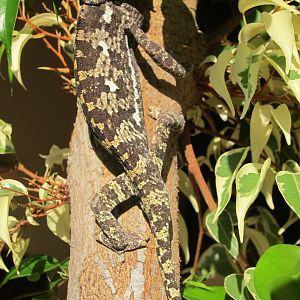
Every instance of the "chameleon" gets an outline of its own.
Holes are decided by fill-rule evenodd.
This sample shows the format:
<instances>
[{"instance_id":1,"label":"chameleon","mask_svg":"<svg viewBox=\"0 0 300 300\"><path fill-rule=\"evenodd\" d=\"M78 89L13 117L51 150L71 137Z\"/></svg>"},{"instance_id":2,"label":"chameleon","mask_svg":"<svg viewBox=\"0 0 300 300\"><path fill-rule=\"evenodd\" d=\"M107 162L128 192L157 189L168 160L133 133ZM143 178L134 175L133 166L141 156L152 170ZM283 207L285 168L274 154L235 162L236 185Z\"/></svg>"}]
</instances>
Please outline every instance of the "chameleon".
<instances>
[{"instance_id":1,"label":"chameleon","mask_svg":"<svg viewBox=\"0 0 300 300\"><path fill-rule=\"evenodd\" d=\"M122 165L124 172L110 181L99 190L91 202L91 208L95 215L95 219L100 228L100 232L97 238L103 245L120 254L147 246L147 240L141 234L125 231L112 213L114 208L131 197L136 195L140 200L140 206L147 220L154 238L157 257L166 293L168 300L181 300L180 289L176 280L174 263L172 259L171 244L172 237L171 228L171 217L167 190L161 174L166 150L169 137L172 132L180 132L184 125L183 115L159 110L153 110L149 113L156 119L154 134L149 146L146 133L141 92L136 61L133 50L130 46L129 39L133 37L136 41L161 68L176 77L185 77L188 70L176 61L171 55L148 38L141 28L144 19L137 9L127 3L118 4L114 1L100 0L82 0L76 27L74 72L76 83L77 102L82 110L86 121L93 135Z\"/></svg>"}]
</instances>

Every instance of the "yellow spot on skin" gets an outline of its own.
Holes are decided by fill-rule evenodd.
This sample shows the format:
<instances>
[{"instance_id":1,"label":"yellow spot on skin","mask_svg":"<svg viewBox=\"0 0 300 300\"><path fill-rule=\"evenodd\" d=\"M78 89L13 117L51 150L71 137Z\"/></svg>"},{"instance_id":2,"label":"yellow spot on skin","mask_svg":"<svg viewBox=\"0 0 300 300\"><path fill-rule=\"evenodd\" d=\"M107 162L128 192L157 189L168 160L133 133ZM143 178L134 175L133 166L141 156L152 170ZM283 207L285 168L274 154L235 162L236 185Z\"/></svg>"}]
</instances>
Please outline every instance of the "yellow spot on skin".
<instances>
[{"instance_id":1,"label":"yellow spot on skin","mask_svg":"<svg viewBox=\"0 0 300 300\"><path fill-rule=\"evenodd\" d=\"M87 73L86 71L78 71L78 76L80 81L85 80L86 79L88 74Z\"/></svg>"},{"instance_id":2,"label":"yellow spot on skin","mask_svg":"<svg viewBox=\"0 0 300 300\"><path fill-rule=\"evenodd\" d=\"M103 131L104 129L104 124L103 123L99 123L98 122L97 127L100 131Z\"/></svg>"},{"instance_id":3,"label":"yellow spot on skin","mask_svg":"<svg viewBox=\"0 0 300 300\"><path fill-rule=\"evenodd\" d=\"M129 155L127 152L123 154L120 158L122 161L126 161L129 157Z\"/></svg>"},{"instance_id":4,"label":"yellow spot on skin","mask_svg":"<svg viewBox=\"0 0 300 300\"><path fill-rule=\"evenodd\" d=\"M86 106L87 106L89 112L92 112L90 111L94 110L95 106L93 102L86 102Z\"/></svg>"}]
</instances>

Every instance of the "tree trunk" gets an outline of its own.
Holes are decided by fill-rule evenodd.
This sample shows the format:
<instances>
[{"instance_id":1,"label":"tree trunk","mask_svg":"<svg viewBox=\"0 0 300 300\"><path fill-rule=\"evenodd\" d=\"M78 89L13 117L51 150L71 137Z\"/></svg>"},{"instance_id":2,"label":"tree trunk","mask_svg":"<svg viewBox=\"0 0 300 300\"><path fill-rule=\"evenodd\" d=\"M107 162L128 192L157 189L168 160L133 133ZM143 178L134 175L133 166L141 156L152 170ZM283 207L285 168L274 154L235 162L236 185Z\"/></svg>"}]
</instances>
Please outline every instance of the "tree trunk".
<instances>
[{"instance_id":1,"label":"tree trunk","mask_svg":"<svg viewBox=\"0 0 300 300\"><path fill-rule=\"evenodd\" d=\"M149 227L140 209L135 205L124 207L119 219L123 227L127 230L141 233L145 236L151 238L146 248L119 255L98 243L95 238L99 229L95 222L90 206L91 200L99 189L103 185L120 172L119 167L112 158L100 149L95 152L91 143L87 126L80 110L78 112L70 145L70 155L68 165L68 183L71 201L71 257L69 271L68 300L83 299L166 299L158 265L154 245ZM166 48L179 62L192 62L196 67L201 57L200 39L194 23L194 17L190 11L195 11L197 0L186 0L184 5L181 0L153 0L153 8L150 13L145 12L145 23L151 20L147 35L161 46ZM173 77L160 69L151 60L142 50L137 49L136 54L137 60L140 67L140 76L148 138L150 142L153 131L153 120L148 117L148 110L149 106L159 107L166 110L180 111L183 103L184 108L199 98L195 82L192 75L187 78L176 81ZM173 258L176 264L177 272L179 281L179 257L177 215L178 211L177 202L177 183L176 142L174 138L170 143L169 151L166 156L166 166L163 173L167 183L173 222ZM145 7L145 1L138 1L139 5Z\"/></svg>"}]
</instances>

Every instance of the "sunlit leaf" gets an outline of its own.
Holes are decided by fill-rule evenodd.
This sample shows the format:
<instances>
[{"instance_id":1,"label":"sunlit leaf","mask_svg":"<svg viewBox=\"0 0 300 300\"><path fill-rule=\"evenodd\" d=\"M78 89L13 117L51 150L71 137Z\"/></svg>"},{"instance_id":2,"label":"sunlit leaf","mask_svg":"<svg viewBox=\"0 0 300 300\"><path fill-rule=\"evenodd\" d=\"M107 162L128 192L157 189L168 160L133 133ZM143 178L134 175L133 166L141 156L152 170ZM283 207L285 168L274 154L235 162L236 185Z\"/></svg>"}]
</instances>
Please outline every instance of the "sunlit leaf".
<instances>
[{"instance_id":1,"label":"sunlit leaf","mask_svg":"<svg viewBox=\"0 0 300 300\"><path fill-rule=\"evenodd\" d=\"M10 203L13 197L15 196L19 196L20 192L24 194L28 194L27 190L24 185L19 182L15 180L10 179L0 180L0 237L7 245L12 251L14 251L10 238L8 227L9 209Z\"/></svg>"},{"instance_id":2,"label":"sunlit leaf","mask_svg":"<svg viewBox=\"0 0 300 300\"><path fill-rule=\"evenodd\" d=\"M280 50L273 50L268 52L268 54L264 56L268 61L276 70L294 94L298 101L300 102L300 72L298 67L294 64L293 60L292 59L291 67L290 71L288 75L285 73L285 58L282 51Z\"/></svg>"},{"instance_id":3,"label":"sunlit leaf","mask_svg":"<svg viewBox=\"0 0 300 300\"><path fill-rule=\"evenodd\" d=\"M238 257L239 252L239 248L237 239L235 234L233 228L232 220L229 214L225 211L223 211L223 212L219 217L216 222L213 222L215 212L211 212L206 216L205 223L207 228L212 237L218 242L222 244L235 259Z\"/></svg>"},{"instance_id":4,"label":"sunlit leaf","mask_svg":"<svg viewBox=\"0 0 300 300\"><path fill-rule=\"evenodd\" d=\"M236 205L236 209L238 221L238 227L239 231L240 241L243 242L244 230L244 220L247 212L252 203L254 202L258 195L260 191L264 181L266 175L271 163L271 159L268 158L263 165L256 163L250 163L245 165L241 168L237 174L236 179L236 188L237 192Z\"/></svg>"},{"instance_id":5,"label":"sunlit leaf","mask_svg":"<svg viewBox=\"0 0 300 300\"><path fill-rule=\"evenodd\" d=\"M221 155L218 160L215 167L216 182L216 186L218 198L218 207L215 216L214 223L218 217L222 212L225 208L229 201L231 197L232 190L232 186L236 175L238 171L245 159L249 150L249 147L245 148L241 148L228 151Z\"/></svg>"},{"instance_id":6,"label":"sunlit leaf","mask_svg":"<svg viewBox=\"0 0 300 300\"><path fill-rule=\"evenodd\" d=\"M190 255L188 241L188 231L187 226L184 219L180 213L179 215L178 221L179 225L179 243L183 252L185 260L184 263L186 264L188 263L190 259Z\"/></svg>"},{"instance_id":7,"label":"sunlit leaf","mask_svg":"<svg viewBox=\"0 0 300 300\"><path fill-rule=\"evenodd\" d=\"M5 270L3 271L9 272L9 271L4 262L1 255L0 256L0 269Z\"/></svg>"},{"instance_id":8,"label":"sunlit leaf","mask_svg":"<svg viewBox=\"0 0 300 300\"><path fill-rule=\"evenodd\" d=\"M272 124L269 124L271 119L271 113L273 109L271 105L261 105L258 101L254 107L251 117L250 126L250 142L252 157L252 162L258 162L260 155L262 151L265 147L268 141L272 131Z\"/></svg>"},{"instance_id":9,"label":"sunlit leaf","mask_svg":"<svg viewBox=\"0 0 300 300\"><path fill-rule=\"evenodd\" d=\"M299 11L298 11L293 7L287 4L285 1L281 0L251 0L253 1L245 0L240 0L238 4L238 5L240 12L244 14L246 11L254 7L264 5L272 5L279 6L297 14L299 14Z\"/></svg>"},{"instance_id":10,"label":"sunlit leaf","mask_svg":"<svg viewBox=\"0 0 300 300\"><path fill-rule=\"evenodd\" d=\"M0 154L16 153L15 152L15 150L14 145L13 145L11 140L12 128L11 124L9 124L0 119Z\"/></svg>"},{"instance_id":11,"label":"sunlit leaf","mask_svg":"<svg viewBox=\"0 0 300 300\"><path fill-rule=\"evenodd\" d=\"M289 171L295 173L296 173L300 172L300 167L298 163L291 159L287 160L283 165L282 170L285 171Z\"/></svg>"},{"instance_id":12,"label":"sunlit leaf","mask_svg":"<svg viewBox=\"0 0 300 300\"><path fill-rule=\"evenodd\" d=\"M29 223L30 224L34 226L39 226L39 223L36 222L33 217L31 213L30 207L27 206L25 210L25 212L26 218Z\"/></svg>"},{"instance_id":13,"label":"sunlit leaf","mask_svg":"<svg viewBox=\"0 0 300 300\"><path fill-rule=\"evenodd\" d=\"M257 35L260 34L265 31L265 25L261 23L250 23L248 24L247 24L240 30L238 38L240 43L246 44Z\"/></svg>"},{"instance_id":14,"label":"sunlit leaf","mask_svg":"<svg viewBox=\"0 0 300 300\"><path fill-rule=\"evenodd\" d=\"M290 70L291 66L292 60L293 55L296 48L294 33L294 28L292 22L292 18L291 13L287 10L282 10L271 14L264 12L262 14L262 22L266 25L266 29L271 38L275 41L282 50L285 57L285 73L288 74ZM299 65L299 57L297 52L294 56L295 60Z\"/></svg>"},{"instance_id":15,"label":"sunlit leaf","mask_svg":"<svg viewBox=\"0 0 300 300\"><path fill-rule=\"evenodd\" d=\"M296 173L294 173L287 171L281 171L277 173L276 178L277 186L283 197L286 202L290 207L298 216L300 219L300 200L299 202L300 196L300 172Z\"/></svg>"},{"instance_id":16,"label":"sunlit leaf","mask_svg":"<svg viewBox=\"0 0 300 300\"><path fill-rule=\"evenodd\" d=\"M193 185L189 177L186 173L181 170L178 170L179 180L179 188L182 193L188 198L192 205L196 213L200 212L199 211L199 208L197 200L195 194L194 190Z\"/></svg>"},{"instance_id":17,"label":"sunlit leaf","mask_svg":"<svg viewBox=\"0 0 300 300\"><path fill-rule=\"evenodd\" d=\"M245 96L245 101L242 113L240 118L243 118L247 112L248 108L249 108L250 102L254 94L256 89L261 60L265 49L264 45L254 50L250 49L246 44L240 43L237 48L237 52L235 58L234 71L236 79L238 84L242 90Z\"/></svg>"},{"instance_id":18,"label":"sunlit leaf","mask_svg":"<svg viewBox=\"0 0 300 300\"><path fill-rule=\"evenodd\" d=\"M219 56L217 61L213 66L211 69L209 80L215 90L226 102L229 108L232 115L234 116L235 114L234 107L229 93L225 82L225 73L228 64L233 55L230 50L223 50Z\"/></svg>"},{"instance_id":19,"label":"sunlit leaf","mask_svg":"<svg viewBox=\"0 0 300 300\"><path fill-rule=\"evenodd\" d=\"M52 145L52 146L48 155L41 155L39 156L45 159L45 164L48 169L51 169L54 165L55 164L62 165L63 161L68 158L69 152L69 148L62 148L62 149L55 145Z\"/></svg>"},{"instance_id":20,"label":"sunlit leaf","mask_svg":"<svg viewBox=\"0 0 300 300\"><path fill-rule=\"evenodd\" d=\"M36 26L41 27L52 27L50 26L58 25L63 23L61 17L55 15L57 14L51 13L42 13L38 14L29 19L30 23ZM30 26L29 21L27 24L26 22L24 26L20 31L20 33L25 33L29 34L33 32L35 30Z\"/></svg>"},{"instance_id":21,"label":"sunlit leaf","mask_svg":"<svg viewBox=\"0 0 300 300\"><path fill-rule=\"evenodd\" d=\"M69 203L67 203L53 209L48 212L47 217L47 225L54 235L58 236L60 239L67 243L70 243L70 210Z\"/></svg>"},{"instance_id":22,"label":"sunlit leaf","mask_svg":"<svg viewBox=\"0 0 300 300\"><path fill-rule=\"evenodd\" d=\"M274 182L275 184L275 175L272 169L270 167L267 171L267 173L261 189L261 191L265 198L266 202L270 209L274 209L273 197L272 197Z\"/></svg>"},{"instance_id":23,"label":"sunlit leaf","mask_svg":"<svg viewBox=\"0 0 300 300\"><path fill-rule=\"evenodd\" d=\"M0 39L4 45L6 49L9 67L11 64L11 49L12 37L16 19L19 4L19 0L1 0L0 3Z\"/></svg>"},{"instance_id":24,"label":"sunlit leaf","mask_svg":"<svg viewBox=\"0 0 300 300\"><path fill-rule=\"evenodd\" d=\"M15 35L12 40L12 62L11 69L15 77L18 81L23 87L25 89L26 89L21 76L21 71L20 67L21 57L22 51L27 42L29 41L32 36L32 34L28 34L24 33L25 34L20 33L20 34Z\"/></svg>"},{"instance_id":25,"label":"sunlit leaf","mask_svg":"<svg viewBox=\"0 0 300 300\"><path fill-rule=\"evenodd\" d=\"M290 145L291 143L291 133L290 135L291 127L291 115L288 108L286 104L282 104L277 107L277 108L272 110L272 115L277 124L281 129L285 137L287 144Z\"/></svg>"},{"instance_id":26,"label":"sunlit leaf","mask_svg":"<svg viewBox=\"0 0 300 300\"><path fill-rule=\"evenodd\" d=\"M13 260L15 266L17 270L17 272L23 257L29 245L30 239L31 238L26 239L22 238L18 238L13 244L13 248L15 250L12 252Z\"/></svg>"}]
</instances>

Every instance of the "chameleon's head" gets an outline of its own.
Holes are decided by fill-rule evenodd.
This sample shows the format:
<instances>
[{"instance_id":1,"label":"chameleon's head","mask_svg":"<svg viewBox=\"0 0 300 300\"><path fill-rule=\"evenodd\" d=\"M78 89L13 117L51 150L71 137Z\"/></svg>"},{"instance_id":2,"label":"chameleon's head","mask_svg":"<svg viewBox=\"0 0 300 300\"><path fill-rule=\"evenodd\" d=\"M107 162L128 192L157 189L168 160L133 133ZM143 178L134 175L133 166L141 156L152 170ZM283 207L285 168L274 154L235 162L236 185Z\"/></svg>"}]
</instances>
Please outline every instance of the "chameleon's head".
<instances>
[{"instance_id":1,"label":"chameleon's head","mask_svg":"<svg viewBox=\"0 0 300 300\"><path fill-rule=\"evenodd\" d=\"M80 0L81 5L82 4L91 5L100 5L108 1L109 0Z\"/></svg>"}]
</instances>

